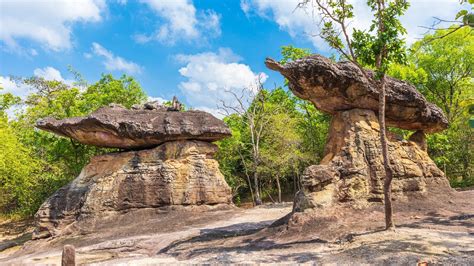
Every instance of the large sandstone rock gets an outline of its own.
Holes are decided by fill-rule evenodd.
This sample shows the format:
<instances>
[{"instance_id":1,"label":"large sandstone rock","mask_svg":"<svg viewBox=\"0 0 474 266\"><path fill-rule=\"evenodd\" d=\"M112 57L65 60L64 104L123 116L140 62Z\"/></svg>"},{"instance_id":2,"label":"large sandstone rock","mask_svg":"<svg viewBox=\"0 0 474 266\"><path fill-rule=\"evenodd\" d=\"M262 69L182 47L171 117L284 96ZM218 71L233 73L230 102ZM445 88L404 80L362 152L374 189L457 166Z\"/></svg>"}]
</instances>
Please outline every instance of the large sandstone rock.
<instances>
[{"instance_id":1,"label":"large sandstone rock","mask_svg":"<svg viewBox=\"0 0 474 266\"><path fill-rule=\"evenodd\" d=\"M385 175L379 137L379 122L373 110L353 109L347 111L339 112L333 116L330 127L329 139L326 145L325 156L319 165L309 166L302 176L303 189L299 192L295 200L295 210L299 211L309 208L328 206L336 202L345 202L349 201L362 203L373 202L381 202L383 198L383 179ZM426 144L423 133L420 131L413 134L410 140L405 140L393 134L389 134L389 154L394 176L392 183L393 197L403 198L410 195L428 193L434 186L447 190L452 190L444 174L429 157L426 151Z\"/></svg>"},{"instance_id":2,"label":"large sandstone rock","mask_svg":"<svg viewBox=\"0 0 474 266\"><path fill-rule=\"evenodd\" d=\"M131 209L142 208L155 208L163 206L184 205L202 205L231 204L232 195L230 189L219 170L217 161L212 158L217 149L216 145L207 142L197 141L171 141L149 150L112 153L93 157L91 161L76 179L56 192L42 205L36 215L37 226L35 237L44 237L58 234L78 221L86 219L93 219L109 213L125 212Z\"/></svg>"},{"instance_id":3,"label":"large sandstone rock","mask_svg":"<svg viewBox=\"0 0 474 266\"><path fill-rule=\"evenodd\" d=\"M199 140L211 142L222 139L231 135L230 129L220 120L208 113L200 111L187 111L183 112L175 111L170 111L166 108L151 107L137 108L130 110L117 105L111 105L113 106L101 108L86 117L77 117L58 120L52 118L48 118L38 121L36 126L41 129L49 131L59 135L72 138L82 143L102 147L130 149L141 149L154 147L167 141L184 140Z\"/></svg>"},{"instance_id":4,"label":"large sandstone rock","mask_svg":"<svg viewBox=\"0 0 474 266\"><path fill-rule=\"evenodd\" d=\"M359 68L349 62L343 62L335 63L321 55L313 55L282 65L271 59L267 59L265 63L270 69L278 71L289 80L289 87L296 96L310 101L319 109L330 114L334 114L338 112L356 108L367 109L377 112L379 92L378 88L369 83ZM388 77L387 81L386 110L386 119L387 125L410 130L423 130L427 132L436 132L447 128L448 122L440 108L429 102L409 83ZM367 71L368 76L372 76L373 72Z\"/></svg>"}]
</instances>

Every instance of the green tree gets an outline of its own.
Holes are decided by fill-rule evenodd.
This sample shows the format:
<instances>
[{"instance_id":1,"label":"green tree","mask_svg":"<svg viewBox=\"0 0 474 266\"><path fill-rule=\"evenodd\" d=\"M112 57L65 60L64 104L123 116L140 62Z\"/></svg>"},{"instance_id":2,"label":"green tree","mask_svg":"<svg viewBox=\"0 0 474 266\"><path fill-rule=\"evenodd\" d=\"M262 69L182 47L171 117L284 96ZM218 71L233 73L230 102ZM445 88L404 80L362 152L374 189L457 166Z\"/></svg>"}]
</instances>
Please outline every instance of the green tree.
<instances>
[{"instance_id":1,"label":"green tree","mask_svg":"<svg viewBox=\"0 0 474 266\"><path fill-rule=\"evenodd\" d=\"M354 17L353 6L345 0L307 0L300 4L301 8L314 2L322 18L322 30L320 35L330 46L341 54L343 58L355 64L362 72L367 80L379 88L379 107L380 139L385 170L384 189L386 229L394 228L391 192L392 170L389 161L385 122L385 90L386 74L391 64L396 63L402 64L406 61L405 44L401 36L407 32L398 19L408 9L409 3L404 0L368 0L367 4L372 10L374 18L369 29L365 30L353 29L352 39L349 33L349 23ZM375 77L367 75L362 66L368 66L375 70Z\"/></svg>"},{"instance_id":2,"label":"green tree","mask_svg":"<svg viewBox=\"0 0 474 266\"><path fill-rule=\"evenodd\" d=\"M445 30L439 30L432 34L427 35L421 40L411 46L408 65L392 65L389 72L391 76L408 81L416 86L418 90L424 94L428 100L441 107L447 116L450 123L449 128L442 132L428 135L427 140L428 144L428 152L435 162L446 174L449 178L452 186L468 186L474 184L473 167L474 152L472 145L474 139L473 132L469 127L468 122L470 118L469 108L474 102L474 85L473 81L474 75L473 71L474 61L474 35L471 29L466 27L447 35L456 25Z\"/></svg>"},{"instance_id":3,"label":"green tree","mask_svg":"<svg viewBox=\"0 0 474 266\"><path fill-rule=\"evenodd\" d=\"M411 59L414 65L418 69L422 69L426 74L426 80L418 89L432 102L441 107L447 116L449 123L453 122L460 116L463 111L463 103L469 100L473 101L474 91L474 32L468 28L463 28L443 38L437 38L445 35L449 30L439 30L431 35L427 35L420 41L413 45ZM426 41L435 38L430 42Z\"/></svg>"},{"instance_id":4,"label":"green tree","mask_svg":"<svg viewBox=\"0 0 474 266\"><path fill-rule=\"evenodd\" d=\"M321 113L309 102L299 99L283 88L279 87L272 90L260 89L260 93L250 98L249 106L241 95L234 95L242 105L232 106L227 106L228 111L232 114L224 118L225 123L232 129L232 136L219 142L219 150L217 156L221 169L227 181L234 189L234 197L238 200L248 192L254 200L256 195L255 176L256 171L259 196L273 199L272 194L276 193L279 201L283 194L299 190L299 176L306 167L317 162L322 158L328 130L329 116ZM291 46L283 46L282 51L282 62L288 62L309 55L311 50L298 48ZM258 160L255 164L255 155L253 147L258 143ZM255 120L251 130L249 121ZM254 131L254 139L259 141L252 141L252 131ZM263 127L254 126L264 124ZM255 130L261 128L260 132Z\"/></svg>"},{"instance_id":5,"label":"green tree","mask_svg":"<svg viewBox=\"0 0 474 266\"><path fill-rule=\"evenodd\" d=\"M291 95L290 99L296 103L296 107L301 115L297 127L302 137L303 145L302 149L309 153L313 154L313 162L316 163L322 159L324 152L324 148L327 137L329 126L330 116L319 111L315 107L311 102L292 96ZM282 59L279 62L283 64L311 55L311 50L306 48L298 48L290 45L288 46L283 46L281 50ZM288 86L288 82L285 78L285 86Z\"/></svg>"},{"instance_id":6,"label":"green tree","mask_svg":"<svg viewBox=\"0 0 474 266\"><path fill-rule=\"evenodd\" d=\"M271 115L271 121L266 130L268 131L263 142L261 152L262 163L259 170L262 176L267 176L269 180L275 180L278 197L278 202L282 202L282 182L287 183L289 178L294 176L298 171L298 162L302 159L303 155L299 149L302 143L301 137L296 130L298 122L297 118L286 112L279 112L279 113Z\"/></svg>"},{"instance_id":7,"label":"green tree","mask_svg":"<svg viewBox=\"0 0 474 266\"><path fill-rule=\"evenodd\" d=\"M245 132L248 132L248 126L242 121L242 117L237 114L231 114L223 119L226 124L228 125L232 132L232 136L217 142L219 148L215 158L219 161L220 169L226 180L233 190L234 202L240 203L242 197L247 191L244 190L246 187L250 195L253 202L254 197L251 178L245 157L249 154L247 147L243 144L247 142Z\"/></svg>"},{"instance_id":8,"label":"green tree","mask_svg":"<svg viewBox=\"0 0 474 266\"><path fill-rule=\"evenodd\" d=\"M103 75L99 81L87 87L71 87L59 81L50 81L35 77L20 80L32 88L32 93L21 103L18 98L8 94L0 94L0 114L2 114L2 139L8 140L0 148L0 153L5 156L3 160L3 170L0 174L0 178L7 178L8 182L3 184L16 184L15 194L5 201L13 204L4 203L4 206L13 206L8 210L30 213L35 211L41 202L52 193L78 175L85 164L89 161L90 157L111 150L84 145L70 139L56 136L54 134L34 129L37 120L50 116L59 119L68 117L86 115L105 105L116 103L129 107L134 104L146 100L146 96L140 86L132 77L126 76L117 79L110 75ZM21 104L23 108L17 110L17 116L9 121L4 111L15 104ZM16 158L21 167L10 161ZM16 151L10 151L14 146L18 147Z\"/></svg>"}]
</instances>

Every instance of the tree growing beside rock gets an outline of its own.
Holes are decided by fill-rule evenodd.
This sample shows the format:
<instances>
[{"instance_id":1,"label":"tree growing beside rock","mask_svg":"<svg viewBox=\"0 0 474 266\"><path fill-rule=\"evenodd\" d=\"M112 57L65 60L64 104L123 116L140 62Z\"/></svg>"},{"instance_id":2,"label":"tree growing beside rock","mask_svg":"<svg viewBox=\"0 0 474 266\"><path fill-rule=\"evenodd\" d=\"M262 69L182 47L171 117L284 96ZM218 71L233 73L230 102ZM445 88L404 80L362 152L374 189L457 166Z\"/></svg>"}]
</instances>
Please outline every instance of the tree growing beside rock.
<instances>
[{"instance_id":1,"label":"tree growing beside rock","mask_svg":"<svg viewBox=\"0 0 474 266\"><path fill-rule=\"evenodd\" d=\"M350 22L355 16L353 12L353 6L344 0L317 0L313 1L305 0L298 7L303 8L314 3L311 7L318 10L322 19L322 28L320 36L323 39L345 59L357 66L366 79L375 86L379 88L379 103L378 114L380 126L380 139L385 171L384 192L386 220L386 229L394 228L391 192L391 184L393 175L389 160L385 121L386 73L391 63L404 63L406 59L405 46L402 36L406 31L398 19L407 9L409 5L406 0L368 0L367 4L372 10L374 18L368 30L353 29L352 37L350 34ZM375 70L374 75L367 75L364 66L371 67Z\"/></svg>"}]
</instances>

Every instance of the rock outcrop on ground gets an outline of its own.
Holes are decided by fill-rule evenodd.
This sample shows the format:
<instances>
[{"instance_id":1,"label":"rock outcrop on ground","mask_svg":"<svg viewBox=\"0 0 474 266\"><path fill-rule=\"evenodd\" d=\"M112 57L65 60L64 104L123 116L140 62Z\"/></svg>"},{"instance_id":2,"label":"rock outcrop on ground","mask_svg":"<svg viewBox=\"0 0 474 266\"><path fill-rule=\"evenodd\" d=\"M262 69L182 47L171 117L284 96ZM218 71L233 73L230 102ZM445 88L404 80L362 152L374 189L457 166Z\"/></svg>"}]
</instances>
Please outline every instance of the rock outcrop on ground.
<instances>
[{"instance_id":1,"label":"rock outcrop on ground","mask_svg":"<svg viewBox=\"0 0 474 266\"><path fill-rule=\"evenodd\" d=\"M211 205L215 206L221 204L229 206L233 203L231 191L220 171L218 163L213 157L218 147L210 142L231 134L225 123L207 113L195 111L181 112L162 109L148 109L128 110L122 107L113 106L101 109L86 118L71 118L57 121L47 129L62 135L72 136L83 143L95 143L99 146L136 148L154 146L153 148L111 153L93 157L89 164L85 166L78 177L51 196L40 208L35 216L37 227L33 237L39 238L72 232L77 222L87 221L93 225L95 220L105 216L118 215L133 209L159 208L172 206ZM40 129L47 123L39 121Z\"/></svg>"},{"instance_id":2,"label":"rock outcrop on ground","mask_svg":"<svg viewBox=\"0 0 474 266\"><path fill-rule=\"evenodd\" d=\"M325 149L325 155L320 164L308 167L302 177L303 188L297 193L294 203L294 211L301 211L311 208L330 206L337 202L353 202L357 204L383 201L383 180L385 175L380 142L380 127L377 116L378 106L378 89L370 83L356 66L348 62L335 63L319 55L314 55L282 65L271 59L267 59L265 63L271 69L278 71L289 80L289 88L300 98L311 101L317 108L332 115L329 134ZM447 120L440 108L428 102L411 84L388 77L387 88L387 104L386 117L387 125L415 131L407 140L388 131L389 155L394 178L392 184L393 197L404 198L410 195L425 194L435 187L445 191L451 190L445 175L428 156L425 136L425 132L437 132L447 127ZM374 75L369 70L366 75Z\"/></svg>"},{"instance_id":3,"label":"rock outcrop on ground","mask_svg":"<svg viewBox=\"0 0 474 266\"><path fill-rule=\"evenodd\" d=\"M379 89L366 79L360 69L350 62L341 62L335 63L329 59L319 55L313 55L282 65L271 59L266 60L267 67L279 72L289 80L289 87L294 94L303 99L311 101L319 110L331 114L356 108L367 109L378 112ZM426 100L424 96L416 90L414 86L406 82L388 77L386 84L386 125L409 130L423 130L427 132L436 132L446 129L448 125L447 119L440 108ZM373 77L373 72L368 70L366 74Z\"/></svg>"},{"instance_id":4,"label":"rock outcrop on ground","mask_svg":"<svg viewBox=\"0 0 474 266\"><path fill-rule=\"evenodd\" d=\"M129 149L136 149L151 148L168 141L183 140L199 140L211 142L222 139L231 135L230 129L220 120L206 112L194 110L182 112L162 106L155 106L151 103L145 103L142 108L136 106L134 110L129 110L119 105L113 105L101 108L86 117L76 117L59 120L52 118L48 118L38 121L36 127L65 137L69 137L85 144L101 147Z\"/></svg>"},{"instance_id":5,"label":"rock outcrop on ground","mask_svg":"<svg viewBox=\"0 0 474 266\"><path fill-rule=\"evenodd\" d=\"M340 112L333 116L330 127L330 132L325 152L325 156L319 164L308 167L302 176L303 189L296 198L295 208L299 210L330 205L334 202L379 202L383 202L383 180L385 173L381 151L379 134L380 128L377 117L372 110L360 109L354 109ZM450 190L448 181L444 174L429 157L425 148L424 137L420 140L404 140L394 134L389 134L389 155L393 172L392 191L394 197L405 198L411 195L428 193L435 186ZM411 135L417 136L423 134L420 130Z\"/></svg>"}]
</instances>

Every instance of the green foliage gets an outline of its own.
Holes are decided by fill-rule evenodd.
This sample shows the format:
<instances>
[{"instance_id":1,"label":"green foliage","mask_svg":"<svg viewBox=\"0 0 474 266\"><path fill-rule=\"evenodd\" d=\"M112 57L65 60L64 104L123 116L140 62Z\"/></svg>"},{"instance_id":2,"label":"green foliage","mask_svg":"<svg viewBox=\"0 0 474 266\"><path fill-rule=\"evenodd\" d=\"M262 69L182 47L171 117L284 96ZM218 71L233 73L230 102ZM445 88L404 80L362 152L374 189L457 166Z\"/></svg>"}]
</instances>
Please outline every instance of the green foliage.
<instances>
[{"instance_id":1,"label":"green foliage","mask_svg":"<svg viewBox=\"0 0 474 266\"><path fill-rule=\"evenodd\" d=\"M364 65L376 67L376 70L379 76L385 74L389 68L391 64L404 64L406 61L405 41L400 36L406 34L406 32L399 19L409 7L409 3L404 0L387 1L387 5L383 10L378 6L380 1L374 0L368 0L367 2L372 11L376 15L368 31L354 30L352 38L352 45L354 49L356 58Z\"/></svg>"},{"instance_id":2,"label":"green foliage","mask_svg":"<svg viewBox=\"0 0 474 266\"><path fill-rule=\"evenodd\" d=\"M32 87L33 91L23 102L9 94L0 94L0 114L2 114L2 133L7 141L0 148L0 154L4 155L2 162L5 162L0 171L0 191L9 191L1 198L0 207L1 212L17 212L25 214L34 213L41 203L56 190L77 176L90 157L109 150L84 145L67 138L62 138L50 133L35 129L34 126L37 120L49 116L59 119L69 117L86 115L105 105L116 103L129 107L134 104L145 100L146 96L138 83L131 77L125 75L118 79L110 75L103 75L99 81L87 87L70 87L58 81L50 81L35 77L21 80L26 84ZM18 110L17 117L9 122L4 111L14 104L22 104L23 108Z\"/></svg>"},{"instance_id":3,"label":"green foliage","mask_svg":"<svg viewBox=\"0 0 474 266\"><path fill-rule=\"evenodd\" d=\"M411 58L412 64L426 73L426 81L423 86L417 88L426 96L428 100L436 104L443 109L450 122L456 120L462 112L466 105L466 101L472 101L474 98L474 32L468 28L462 28L453 33L446 35L451 29L437 31L432 35L427 35L420 41L413 45Z\"/></svg>"},{"instance_id":4,"label":"green foliage","mask_svg":"<svg viewBox=\"0 0 474 266\"><path fill-rule=\"evenodd\" d=\"M84 111L86 112L97 109L98 107L107 105L111 103L119 103L129 109L134 104L139 103L146 100L146 95L136 80L132 77L124 75L119 79L115 79L110 73L106 75L103 75L101 79L93 85L89 86L83 96L85 106Z\"/></svg>"},{"instance_id":5,"label":"green foliage","mask_svg":"<svg viewBox=\"0 0 474 266\"><path fill-rule=\"evenodd\" d=\"M248 129L242 121L241 117L235 114L233 114L224 118L224 122L228 125L232 132L232 136L216 143L219 148L215 158L219 161L220 169L226 180L233 190L233 194L240 197L241 194L246 194L250 192L249 187L248 177L245 172L246 169L243 166L243 153L247 155L248 151L244 151L243 133L248 131ZM245 188L247 189L242 192L240 190L244 189Z\"/></svg>"},{"instance_id":6,"label":"green foliage","mask_svg":"<svg viewBox=\"0 0 474 266\"><path fill-rule=\"evenodd\" d=\"M6 93L4 94L0 94L0 112L4 112L5 111L11 107L20 103L21 101L22 100L18 97L17 97L10 93ZM0 91L1 93L1 89L0 87Z\"/></svg>"},{"instance_id":7,"label":"green foliage","mask_svg":"<svg viewBox=\"0 0 474 266\"><path fill-rule=\"evenodd\" d=\"M14 130L8 122L6 115L4 113L0 115L0 148L0 213L9 215L15 213L22 215L30 215L34 213L45 198L52 194L57 188L63 184L57 180L57 176L60 175L60 170L48 164L47 162L35 155L32 149L21 143Z\"/></svg>"},{"instance_id":8,"label":"green foliage","mask_svg":"<svg viewBox=\"0 0 474 266\"><path fill-rule=\"evenodd\" d=\"M463 9L458 12L455 17L456 20L461 19L462 23L463 26L467 26L474 27L474 15L472 12L474 9L474 0L460 0L461 5L462 4L466 3L471 5L471 9L470 11L467 9Z\"/></svg>"},{"instance_id":9,"label":"green foliage","mask_svg":"<svg viewBox=\"0 0 474 266\"><path fill-rule=\"evenodd\" d=\"M329 117L318 112L313 105L296 97L289 92L280 87L271 91L262 89L252 102L247 112L256 110L256 120L265 118L265 122L259 147L259 159L256 167L253 158L250 129L245 115L234 114L224 118L225 123L232 129L232 137L218 142L219 150L217 157L222 171L227 181L234 189L234 195L240 199L250 198L251 187L254 171L257 171L259 178L259 185L261 194L268 199L276 200L278 194L292 195L299 189L299 177L304 169L311 164L317 163L321 159L328 128ZM298 54L288 50L285 56ZM304 52L299 54L304 57ZM298 58L293 56L293 60Z\"/></svg>"},{"instance_id":10,"label":"green foliage","mask_svg":"<svg viewBox=\"0 0 474 266\"><path fill-rule=\"evenodd\" d=\"M391 76L405 80L415 85L417 89L425 95L427 99L442 108L450 123L449 128L442 132L428 135L428 152L440 169L444 170L453 186L468 186L474 183L473 171L474 151L473 145L474 133L469 126L469 108L474 102L474 72L474 34L470 28L462 28L449 34L453 28L437 31L433 34L424 36L424 38L412 46L408 64L404 66L392 65L389 71Z\"/></svg>"},{"instance_id":11,"label":"green foliage","mask_svg":"<svg viewBox=\"0 0 474 266\"><path fill-rule=\"evenodd\" d=\"M288 96L289 99L294 102L293 108L299 112L299 122L297 126L297 130L302 136L302 141L303 143L302 148L304 151L313 155L313 161L316 162L323 158L322 157L324 152L324 147L327 136L329 126L330 116L319 111L315 107L311 102L292 96ZM311 55L311 50L304 48L297 48L290 45L288 46L283 46L281 52L282 58L279 63L285 64L288 62ZM285 86L288 86L288 82L285 78Z\"/></svg>"},{"instance_id":12,"label":"green foliage","mask_svg":"<svg viewBox=\"0 0 474 266\"><path fill-rule=\"evenodd\" d=\"M219 150L217 157L220 164L221 170L231 186L238 190L235 194L248 199L254 170L258 172L261 195L271 198L278 192L276 182L281 182L283 193L294 193L294 187L287 185L298 183L297 177L305 166L309 163L308 157L313 157L303 150L303 137L300 130L300 125L302 118L302 114L298 109L298 100L288 92L279 87L274 90L270 91L264 89L256 96L247 112L251 110L256 110L256 122L261 123L257 120L265 118L265 124L259 146L260 150L257 165L253 157L251 134L245 115L232 114L223 120L232 129L232 137L218 142Z\"/></svg>"},{"instance_id":13,"label":"green foliage","mask_svg":"<svg viewBox=\"0 0 474 266\"><path fill-rule=\"evenodd\" d=\"M281 48L281 52L282 58L280 61L281 64L285 64L291 61L305 57L311 55L311 50L307 48L297 48L291 45L287 45L289 46L282 46Z\"/></svg>"}]
</instances>

